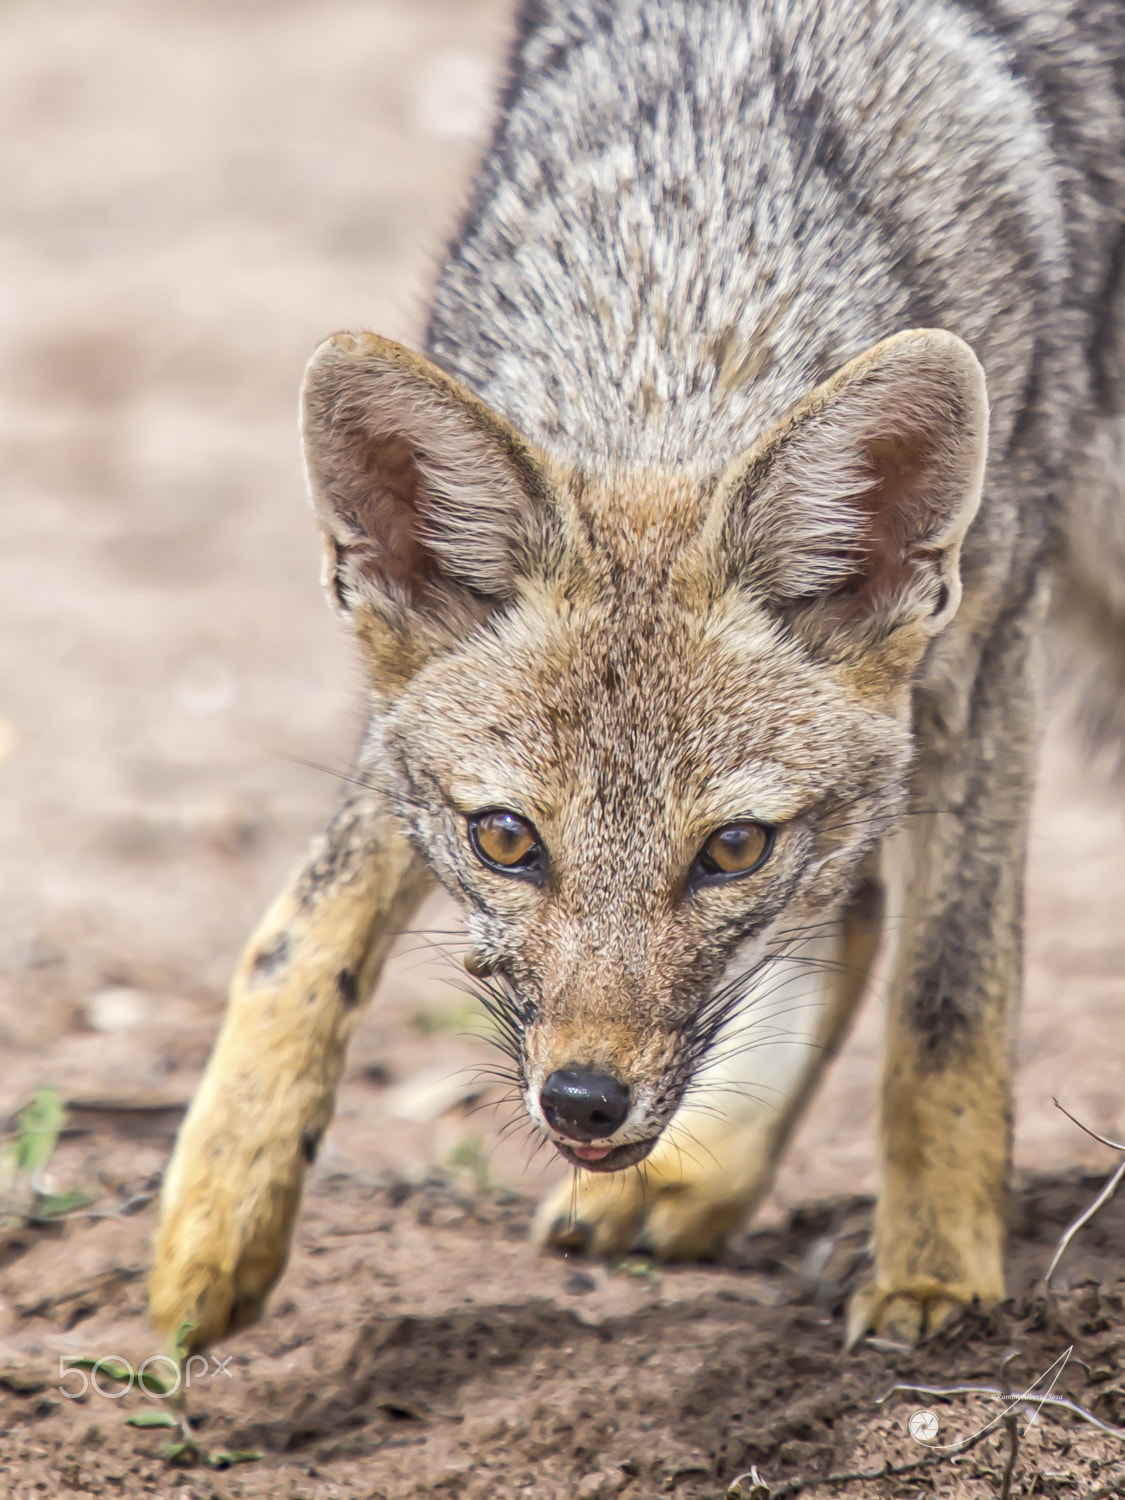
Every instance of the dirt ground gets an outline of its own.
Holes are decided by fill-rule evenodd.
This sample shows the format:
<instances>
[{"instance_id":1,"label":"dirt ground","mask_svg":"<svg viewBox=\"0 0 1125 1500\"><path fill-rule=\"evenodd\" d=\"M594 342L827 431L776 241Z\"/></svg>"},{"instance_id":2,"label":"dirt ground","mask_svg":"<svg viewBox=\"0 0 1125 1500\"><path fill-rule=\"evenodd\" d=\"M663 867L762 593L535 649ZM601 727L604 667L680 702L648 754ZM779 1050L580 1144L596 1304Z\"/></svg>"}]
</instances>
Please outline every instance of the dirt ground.
<instances>
[{"instance_id":1,"label":"dirt ground","mask_svg":"<svg viewBox=\"0 0 1125 1500\"><path fill-rule=\"evenodd\" d=\"M796 1139L767 1208L717 1267L604 1266L537 1255L526 1239L534 1198L561 1170L529 1152L474 1072L489 1059L440 942L454 916L434 900L396 958L357 1040L336 1120L313 1176L292 1265L262 1326L224 1344L187 1396L202 1451L254 1448L263 1457L227 1470L169 1465L159 1450L167 1434L124 1425L146 1397L77 1391L59 1359L113 1355L138 1364L156 1348L144 1321L144 1274L160 1174L221 1014L224 983L246 933L329 806L358 726L358 668L318 592L316 543L301 488L293 412L303 360L327 331L358 326L417 341L429 278L478 153L509 10L495 0L102 0L10 0L0 20L0 231L7 296L0 304L0 452L5 540L0 565L0 1122L49 1084L69 1102L68 1126L40 1186L96 1199L60 1223L0 1229L0 1494L243 1497L715 1497L755 1463L772 1486L925 1459L905 1425L911 1410L933 1408L943 1442L968 1435L1003 1409L995 1396L884 1396L895 1383L996 1386L1007 1349L1013 1390L1025 1387L1074 1345L1058 1387L1110 1424L1125 1424L1125 1203L1105 1210L1068 1254L1052 1301L1035 1290L1056 1241L1116 1160L1053 1108L1054 1096L1095 1129L1120 1140L1125 1127L1121 993L1125 959L1125 818L1057 715L1048 728L1031 848L1026 1002L1020 1027L1012 1301L914 1353L883 1346L841 1353L841 1301L863 1269L875 1178L874 1123L880 1016L875 996ZM1125 1475L1125 1441L1055 1409L1022 1437L1011 1493L1092 1497ZM1008 1438L1002 1429L959 1458L871 1480L830 1480L814 1495L962 1497L997 1494Z\"/></svg>"}]
</instances>

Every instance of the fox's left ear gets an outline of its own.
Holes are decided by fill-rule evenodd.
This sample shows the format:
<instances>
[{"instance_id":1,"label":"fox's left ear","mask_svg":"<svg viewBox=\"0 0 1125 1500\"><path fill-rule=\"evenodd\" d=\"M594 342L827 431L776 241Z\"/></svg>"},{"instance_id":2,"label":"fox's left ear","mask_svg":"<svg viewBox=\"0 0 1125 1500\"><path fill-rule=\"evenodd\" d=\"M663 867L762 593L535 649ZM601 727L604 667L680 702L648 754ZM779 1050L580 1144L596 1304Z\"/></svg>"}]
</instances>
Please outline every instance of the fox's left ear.
<instances>
[{"instance_id":1,"label":"fox's left ear","mask_svg":"<svg viewBox=\"0 0 1125 1500\"><path fill-rule=\"evenodd\" d=\"M979 505L987 449L988 409L983 370L965 341L944 331L920 330L897 334L868 350L819 387L727 471L720 488L724 554L736 579L750 586L817 648L850 650L908 628L920 646L952 619L960 600L959 558L961 543Z\"/></svg>"}]
</instances>

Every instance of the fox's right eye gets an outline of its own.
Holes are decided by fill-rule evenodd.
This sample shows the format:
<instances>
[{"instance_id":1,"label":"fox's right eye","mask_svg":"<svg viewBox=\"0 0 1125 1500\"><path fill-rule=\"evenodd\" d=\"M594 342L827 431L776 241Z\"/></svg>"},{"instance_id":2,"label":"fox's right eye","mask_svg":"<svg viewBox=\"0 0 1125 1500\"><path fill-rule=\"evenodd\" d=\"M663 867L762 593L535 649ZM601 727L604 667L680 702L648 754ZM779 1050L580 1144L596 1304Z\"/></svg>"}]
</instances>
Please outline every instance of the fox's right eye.
<instances>
[{"instance_id":1,"label":"fox's right eye","mask_svg":"<svg viewBox=\"0 0 1125 1500\"><path fill-rule=\"evenodd\" d=\"M538 882L542 880L546 867L546 853L533 826L516 814L506 810L491 810L470 816L467 821L469 841L476 855L486 866L499 872Z\"/></svg>"}]
</instances>

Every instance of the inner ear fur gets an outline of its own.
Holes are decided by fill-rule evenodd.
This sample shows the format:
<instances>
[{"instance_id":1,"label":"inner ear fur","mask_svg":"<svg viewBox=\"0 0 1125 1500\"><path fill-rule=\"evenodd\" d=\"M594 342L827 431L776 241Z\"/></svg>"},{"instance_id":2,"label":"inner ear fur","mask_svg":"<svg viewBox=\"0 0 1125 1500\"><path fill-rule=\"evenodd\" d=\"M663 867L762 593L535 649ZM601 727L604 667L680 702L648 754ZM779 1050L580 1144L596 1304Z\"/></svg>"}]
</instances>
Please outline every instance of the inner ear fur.
<instances>
[{"instance_id":1,"label":"inner ear fur","mask_svg":"<svg viewBox=\"0 0 1125 1500\"><path fill-rule=\"evenodd\" d=\"M915 329L893 336L863 353L807 397L728 470L720 487L723 543L735 581L747 585L816 645L855 644L857 638L881 638L908 625L926 639L947 625L960 603L959 558L961 543L979 505L987 448L988 414L984 372L967 344L952 333Z\"/></svg>"},{"instance_id":2,"label":"inner ear fur","mask_svg":"<svg viewBox=\"0 0 1125 1500\"><path fill-rule=\"evenodd\" d=\"M509 599L546 520L546 488L542 460L510 424L424 358L391 341L369 334L337 334L321 345L308 365L302 395L302 431L310 492L324 542L323 581L332 603L364 637L391 631L415 647L459 634Z\"/></svg>"}]
</instances>

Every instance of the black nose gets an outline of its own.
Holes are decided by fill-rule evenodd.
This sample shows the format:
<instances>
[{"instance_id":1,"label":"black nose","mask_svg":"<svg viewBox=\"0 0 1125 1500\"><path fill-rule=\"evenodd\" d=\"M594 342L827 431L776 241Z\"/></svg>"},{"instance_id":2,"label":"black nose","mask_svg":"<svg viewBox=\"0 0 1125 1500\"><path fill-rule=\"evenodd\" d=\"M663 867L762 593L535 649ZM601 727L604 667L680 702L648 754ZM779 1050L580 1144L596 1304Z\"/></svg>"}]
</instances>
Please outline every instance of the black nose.
<instances>
[{"instance_id":1,"label":"black nose","mask_svg":"<svg viewBox=\"0 0 1125 1500\"><path fill-rule=\"evenodd\" d=\"M585 1140L595 1140L612 1135L625 1120L629 1109L629 1091L627 1086L611 1076L579 1068L556 1070L548 1078L541 1092L540 1103L548 1123L563 1134Z\"/></svg>"}]
</instances>

